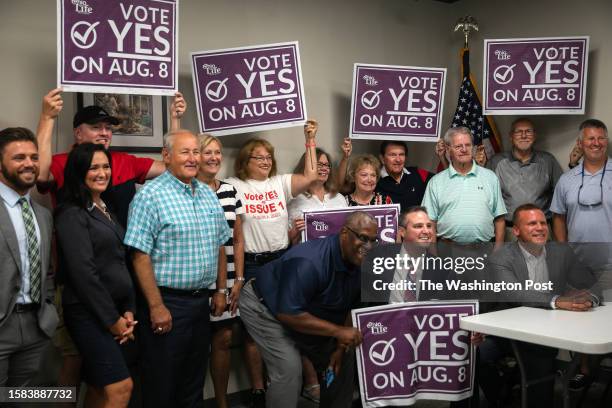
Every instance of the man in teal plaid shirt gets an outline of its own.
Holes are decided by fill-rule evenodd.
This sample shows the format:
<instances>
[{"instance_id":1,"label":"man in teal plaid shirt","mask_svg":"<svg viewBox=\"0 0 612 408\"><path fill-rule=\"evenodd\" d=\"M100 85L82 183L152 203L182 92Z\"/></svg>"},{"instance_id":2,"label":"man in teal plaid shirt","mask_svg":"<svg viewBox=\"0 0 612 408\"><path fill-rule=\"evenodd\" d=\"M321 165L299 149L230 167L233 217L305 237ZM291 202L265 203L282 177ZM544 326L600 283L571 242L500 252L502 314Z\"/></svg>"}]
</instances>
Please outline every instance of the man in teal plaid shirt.
<instances>
[{"instance_id":1,"label":"man in teal plaid shirt","mask_svg":"<svg viewBox=\"0 0 612 408\"><path fill-rule=\"evenodd\" d=\"M200 160L199 144L195 135L185 130L175 130L164 136L163 158L168 170L146 185L136 195L130 206L125 244L133 249L133 265L142 294L138 308L140 331L143 405L147 407L200 407L203 403L204 369L207 363L210 339L208 286L216 280L217 289L212 295L213 314L220 315L226 306L226 261L223 245L230 237L230 231L215 193L196 179Z\"/></svg>"}]
</instances>

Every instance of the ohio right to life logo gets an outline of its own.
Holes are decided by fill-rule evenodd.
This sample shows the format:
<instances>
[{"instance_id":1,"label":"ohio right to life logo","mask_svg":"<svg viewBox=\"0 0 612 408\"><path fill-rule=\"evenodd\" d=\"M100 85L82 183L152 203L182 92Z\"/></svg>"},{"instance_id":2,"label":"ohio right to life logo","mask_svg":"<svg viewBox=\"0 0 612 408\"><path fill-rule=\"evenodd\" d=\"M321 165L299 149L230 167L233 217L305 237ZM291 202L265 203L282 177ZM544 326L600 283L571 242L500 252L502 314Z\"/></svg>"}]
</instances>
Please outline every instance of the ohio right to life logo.
<instances>
[{"instance_id":1,"label":"ohio right to life logo","mask_svg":"<svg viewBox=\"0 0 612 408\"><path fill-rule=\"evenodd\" d=\"M330 228L329 227L325 222L319 221L313 221L312 224L315 229L315 231L326 231Z\"/></svg>"}]
</instances>

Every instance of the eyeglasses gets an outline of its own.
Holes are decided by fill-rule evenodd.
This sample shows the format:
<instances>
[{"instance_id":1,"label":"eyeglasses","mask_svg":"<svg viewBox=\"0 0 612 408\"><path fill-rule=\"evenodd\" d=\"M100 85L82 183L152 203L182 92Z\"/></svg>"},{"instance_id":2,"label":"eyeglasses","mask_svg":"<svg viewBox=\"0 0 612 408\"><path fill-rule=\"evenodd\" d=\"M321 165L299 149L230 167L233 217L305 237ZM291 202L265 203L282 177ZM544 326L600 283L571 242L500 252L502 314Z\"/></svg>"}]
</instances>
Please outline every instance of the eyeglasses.
<instances>
[{"instance_id":1,"label":"eyeglasses","mask_svg":"<svg viewBox=\"0 0 612 408\"><path fill-rule=\"evenodd\" d=\"M345 227L354 234L362 243L366 244L370 244L374 245L378 243L378 238L371 238L363 234L360 234L355 231L349 227Z\"/></svg>"},{"instance_id":2,"label":"eyeglasses","mask_svg":"<svg viewBox=\"0 0 612 408\"><path fill-rule=\"evenodd\" d=\"M463 145L459 145L451 146L451 148L458 152L464 149L466 150L470 150L473 148L473 144L461 144Z\"/></svg>"},{"instance_id":3,"label":"eyeglasses","mask_svg":"<svg viewBox=\"0 0 612 408\"><path fill-rule=\"evenodd\" d=\"M519 136L520 135L533 136L535 133L534 129L517 129L512 131L513 135Z\"/></svg>"},{"instance_id":4,"label":"eyeglasses","mask_svg":"<svg viewBox=\"0 0 612 408\"><path fill-rule=\"evenodd\" d=\"M607 163L607 159L602 169L602 173L599 184L600 190L600 194L599 201L592 203L585 203L581 197L582 190L584 183L584 160L582 166L582 171L581 184L578 190L578 204L583 206L590 207L596 207L602 205L603 201L603 182L606 171Z\"/></svg>"},{"instance_id":5,"label":"eyeglasses","mask_svg":"<svg viewBox=\"0 0 612 408\"><path fill-rule=\"evenodd\" d=\"M250 156L250 158L255 160L258 163L263 163L268 161L272 162L273 161L273 157L271 156Z\"/></svg>"},{"instance_id":6,"label":"eyeglasses","mask_svg":"<svg viewBox=\"0 0 612 408\"><path fill-rule=\"evenodd\" d=\"M329 163L317 162L317 168L320 169L331 169L331 163Z\"/></svg>"}]
</instances>

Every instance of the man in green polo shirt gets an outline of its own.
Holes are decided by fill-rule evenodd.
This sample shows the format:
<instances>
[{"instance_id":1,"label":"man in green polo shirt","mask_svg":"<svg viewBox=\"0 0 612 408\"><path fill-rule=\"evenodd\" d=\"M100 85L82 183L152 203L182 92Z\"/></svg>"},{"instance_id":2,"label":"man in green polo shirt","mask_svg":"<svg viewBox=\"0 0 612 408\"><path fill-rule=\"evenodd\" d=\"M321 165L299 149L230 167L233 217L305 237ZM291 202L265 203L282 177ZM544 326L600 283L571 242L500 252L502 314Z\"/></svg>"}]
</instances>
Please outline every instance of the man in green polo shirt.
<instances>
[{"instance_id":1,"label":"man in green polo shirt","mask_svg":"<svg viewBox=\"0 0 612 408\"><path fill-rule=\"evenodd\" d=\"M473 137L470 130L465 127L450 127L445 134L444 138L451 161L451 165L445 170L433 177L428 183L422 205L427 208L431 220L436 222L437 234L441 239L461 243L469 243L488 242L494 239L496 243L503 243L505 225L504 216L507 212L503 200L498 179L494 172L479 166L473 161Z\"/></svg>"}]
</instances>

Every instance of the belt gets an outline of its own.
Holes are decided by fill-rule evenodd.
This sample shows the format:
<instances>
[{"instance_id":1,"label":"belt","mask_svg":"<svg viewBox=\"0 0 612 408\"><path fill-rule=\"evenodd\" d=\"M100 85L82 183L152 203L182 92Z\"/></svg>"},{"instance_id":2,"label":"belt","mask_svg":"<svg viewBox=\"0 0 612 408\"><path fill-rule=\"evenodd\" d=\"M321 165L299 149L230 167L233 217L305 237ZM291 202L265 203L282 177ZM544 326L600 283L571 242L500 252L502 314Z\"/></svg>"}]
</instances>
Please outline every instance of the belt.
<instances>
[{"instance_id":1,"label":"belt","mask_svg":"<svg viewBox=\"0 0 612 408\"><path fill-rule=\"evenodd\" d=\"M208 296L209 290L206 288L190 290L179 289L167 287L159 287L160 293L165 294L177 296L192 297L201 297Z\"/></svg>"},{"instance_id":2,"label":"belt","mask_svg":"<svg viewBox=\"0 0 612 408\"><path fill-rule=\"evenodd\" d=\"M16 303L15 305L14 312L19 313L25 313L29 312L36 311L39 309L40 305L41 304L35 303L22 304Z\"/></svg>"},{"instance_id":3,"label":"belt","mask_svg":"<svg viewBox=\"0 0 612 408\"><path fill-rule=\"evenodd\" d=\"M259 265L263 265L271 261L280 257L286 250L282 249L277 251L272 252L252 253L244 253L245 261L256 263Z\"/></svg>"}]
</instances>

